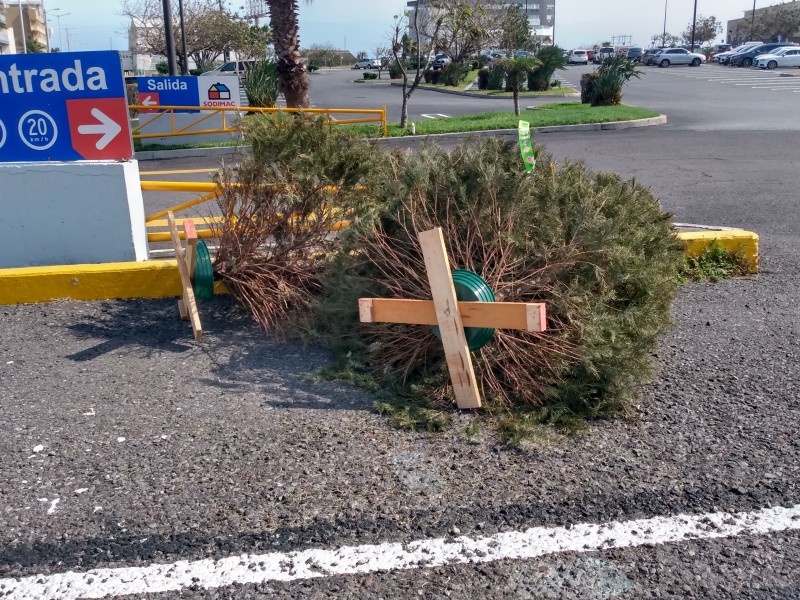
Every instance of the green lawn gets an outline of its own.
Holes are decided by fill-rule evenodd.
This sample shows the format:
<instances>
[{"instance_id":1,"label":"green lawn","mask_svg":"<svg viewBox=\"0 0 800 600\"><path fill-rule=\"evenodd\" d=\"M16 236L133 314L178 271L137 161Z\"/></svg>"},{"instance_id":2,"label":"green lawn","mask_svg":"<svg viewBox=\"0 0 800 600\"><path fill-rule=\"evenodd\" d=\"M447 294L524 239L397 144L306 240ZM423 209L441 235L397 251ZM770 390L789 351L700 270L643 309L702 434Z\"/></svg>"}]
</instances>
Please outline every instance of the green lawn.
<instances>
[{"instance_id":1,"label":"green lawn","mask_svg":"<svg viewBox=\"0 0 800 600\"><path fill-rule=\"evenodd\" d=\"M447 118L425 119L415 122L417 135L478 131L517 128L520 120L528 121L534 127L612 122L657 117L659 113L643 108L624 105L595 107L577 102L545 104L529 110L522 110L520 116L516 116L512 110L477 114ZM398 123L388 123L388 134L391 138L410 135L409 129L401 129ZM378 127L370 125L354 125L355 129L371 137L379 136Z\"/></svg>"}]
</instances>

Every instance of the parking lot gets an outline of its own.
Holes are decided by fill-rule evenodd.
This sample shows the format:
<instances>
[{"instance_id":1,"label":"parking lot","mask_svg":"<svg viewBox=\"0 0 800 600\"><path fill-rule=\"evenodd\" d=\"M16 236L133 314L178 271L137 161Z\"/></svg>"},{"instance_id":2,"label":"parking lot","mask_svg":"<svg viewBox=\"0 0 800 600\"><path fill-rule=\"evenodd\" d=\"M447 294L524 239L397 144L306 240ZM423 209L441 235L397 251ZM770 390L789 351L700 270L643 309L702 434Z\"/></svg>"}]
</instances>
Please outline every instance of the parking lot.
<instances>
[{"instance_id":1,"label":"parking lot","mask_svg":"<svg viewBox=\"0 0 800 600\"><path fill-rule=\"evenodd\" d=\"M0 598L250 599L549 599L680 598L795 599L800 597L800 535L790 520L779 530L732 532L741 521L716 513L741 511L753 520L766 508L796 510L800 500L800 358L798 164L793 152L800 123L794 94L715 80L716 74L748 77L750 71L705 65L699 68L649 69L626 89L624 101L665 111L669 126L628 131L548 134L537 139L558 158L586 161L591 168L615 171L651 187L677 221L751 228L762 236L763 266L757 278L684 286L673 310L675 324L655 353L660 372L641 392L634 421L600 421L586 434L520 450L498 443L486 428L475 437L465 433L472 417L460 414L447 434L400 431L374 411L372 394L344 383L318 381L313 372L329 360L324 349L265 335L222 298L201 305L206 339L198 345L178 315L174 300L48 304L2 307L0 362L0 518ZM313 79L317 106L388 104L396 113L399 89L352 83L352 73L335 71ZM645 528L677 515L703 522L707 537L622 545L640 519ZM207 180L220 159L204 158L141 162L145 177ZM412 99L413 114L498 108L505 101L465 99L420 90ZM505 548L531 547L530 527L568 550L519 553ZM586 67L568 69L563 76L575 84ZM147 195L148 213L166 201Z\"/></svg>"}]
</instances>

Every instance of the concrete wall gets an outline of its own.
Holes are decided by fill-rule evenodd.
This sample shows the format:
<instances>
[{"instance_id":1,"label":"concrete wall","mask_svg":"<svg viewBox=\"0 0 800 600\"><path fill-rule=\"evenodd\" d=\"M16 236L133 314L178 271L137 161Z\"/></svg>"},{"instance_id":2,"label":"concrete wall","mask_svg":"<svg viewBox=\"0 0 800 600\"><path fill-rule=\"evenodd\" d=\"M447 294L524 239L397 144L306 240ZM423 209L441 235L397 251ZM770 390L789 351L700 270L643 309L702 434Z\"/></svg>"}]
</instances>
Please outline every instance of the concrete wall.
<instances>
[{"instance_id":1,"label":"concrete wall","mask_svg":"<svg viewBox=\"0 0 800 600\"><path fill-rule=\"evenodd\" d=\"M137 161L119 162L19 163L0 164L0 268L134 261L145 261L148 256L144 210Z\"/></svg>"}]
</instances>

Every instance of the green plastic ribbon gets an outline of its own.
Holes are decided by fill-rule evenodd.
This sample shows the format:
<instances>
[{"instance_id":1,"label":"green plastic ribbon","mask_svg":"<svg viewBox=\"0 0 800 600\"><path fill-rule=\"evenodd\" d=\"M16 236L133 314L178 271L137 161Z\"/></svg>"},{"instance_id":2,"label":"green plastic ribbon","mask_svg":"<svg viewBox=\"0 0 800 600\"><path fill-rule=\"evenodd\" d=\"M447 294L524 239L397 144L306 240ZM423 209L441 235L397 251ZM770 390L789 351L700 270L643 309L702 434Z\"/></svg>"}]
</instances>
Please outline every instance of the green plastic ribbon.
<instances>
[{"instance_id":1,"label":"green plastic ribbon","mask_svg":"<svg viewBox=\"0 0 800 600\"><path fill-rule=\"evenodd\" d=\"M521 121L519 123L519 142L526 173L531 173L535 168L536 163L535 159L535 155L531 139L529 122Z\"/></svg>"}]
</instances>

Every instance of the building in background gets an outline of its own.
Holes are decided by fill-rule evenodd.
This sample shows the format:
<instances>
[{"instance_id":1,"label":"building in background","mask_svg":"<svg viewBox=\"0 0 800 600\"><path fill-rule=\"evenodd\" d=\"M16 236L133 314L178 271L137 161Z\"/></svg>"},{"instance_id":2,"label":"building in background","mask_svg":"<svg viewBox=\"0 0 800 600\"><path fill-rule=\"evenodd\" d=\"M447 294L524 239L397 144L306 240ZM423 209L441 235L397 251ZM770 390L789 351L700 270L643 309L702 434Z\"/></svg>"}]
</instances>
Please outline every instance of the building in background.
<instances>
[{"instance_id":1,"label":"building in background","mask_svg":"<svg viewBox=\"0 0 800 600\"><path fill-rule=\"evenodd\" d=\"M758 26L759 19L763 17L767 14L779 14L788 11L800 11L800 2L797 0L792 0L778 4L755 9L755 16L752 10L746 10L743 18L731 20L727 22L726 38L727 42L736 45L740 44L753 38L760 40L762 36L760 34ZM775 39L765 39L761 40L765 42L772 41L790 41L800 43L800 28L796 31L791 33L781 40ZM756 28L755 34L751 35L754 24Z\"/></svg>"},{"instance_id":2,"label":"building in background","mask_svg":"<svg viewBox=\"0 0 800 600\"><path fill-rule=\"evenodd\" d=\"M0 50L0 54L7 54L24 53L27 45L31 46L27 51L48 51L48 41L44 10L41 1L27 0L21 2L13 1L0 1Z\"/></svg>"},{"instance_id":3,"label":"building in background","mask_svg":"<svg viewBox=\"0 0 800 600\"><path fill-rule=\"evenodd\" d=\"M515 5L523 9L528 19L531 35L541 39L546 38L551 41L554 39L555 25L555 0L516 0L518 1L490 2L483 3L484 8L491 9L500 9ZM435 10L431 8L428 0L411 0L406 3L409 11L409 20L413 20L415 11L419 10L421 15L428 15Z\"/></svg>"}]
</instances>

